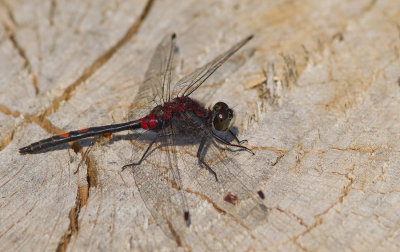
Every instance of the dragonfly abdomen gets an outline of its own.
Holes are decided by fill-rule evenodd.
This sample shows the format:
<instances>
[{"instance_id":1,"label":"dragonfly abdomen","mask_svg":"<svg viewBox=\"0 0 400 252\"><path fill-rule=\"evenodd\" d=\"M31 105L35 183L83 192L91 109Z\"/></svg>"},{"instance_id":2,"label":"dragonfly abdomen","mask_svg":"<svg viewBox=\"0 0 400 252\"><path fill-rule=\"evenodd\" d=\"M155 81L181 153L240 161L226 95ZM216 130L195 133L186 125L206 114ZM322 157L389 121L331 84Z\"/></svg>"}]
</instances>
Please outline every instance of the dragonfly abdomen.
<instances>
[{"instance_id":1,"label":"dragonfly abdomen","mask_svg":"<svg viewBox=\"0 0 400 252\"><path fill-rule=\"evenodd\" d=\"M62 144L94 136L102 135L106 135L112 133L127 130L131 130L141 128L140 120L132 121L125 123L110 125L95 127L88 128L69 132L58 135L53 136L49 138L36 142L24 147L19 149L19 152L22 154L33 153L43 149L49 148L55 146Z\"/></svg>"}]
</instances>

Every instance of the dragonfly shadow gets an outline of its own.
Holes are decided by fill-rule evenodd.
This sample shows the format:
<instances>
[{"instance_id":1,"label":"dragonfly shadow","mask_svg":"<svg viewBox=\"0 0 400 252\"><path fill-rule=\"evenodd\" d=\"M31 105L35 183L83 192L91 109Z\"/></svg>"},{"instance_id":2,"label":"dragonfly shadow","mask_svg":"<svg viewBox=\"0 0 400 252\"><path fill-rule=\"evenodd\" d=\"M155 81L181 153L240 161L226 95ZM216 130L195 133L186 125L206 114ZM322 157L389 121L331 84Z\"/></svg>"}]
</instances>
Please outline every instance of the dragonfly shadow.
<instances>
[{"instance_id":1,"label":"dragonfly shadow","mask_svg":"<svg viewBox=\"0 0 400 252\"><path fill-rule=\"evenodd\" d=\"M77 141L71 142L71 145L67 143L62 144L49 148L41 149L36 151L30 154L42 154L55 151L61 150L70 149L72 144L72 149L76 152L78 152L80 148L94 146L95 142L99 137L90 137L92 138L82 139ZM150 144L157 137L157 133L149 131L145 133L135 133L119 134L112 137L106 144L113 144L114 142L125 141L136 141L140 139L141 144ZM190 136L174 136L174 145L180 146L184 146L193 145L199 144L201 139L197 139ZM230 143L234 141L234 137L230 134L223 132L216 133L225 140ZM237 135L239 131L237 127L234 126L230 128L234 135ZM159 139L154 142L161 142L162 138ZM235 149L228 149L231 151L238 151ZM79 145L75 144L79 142ZM224 145L221 142L220 145ZM164 145L160 147L165 147ZM218 142L217 140L214 141Z\"/></svg>"}]
</instances>

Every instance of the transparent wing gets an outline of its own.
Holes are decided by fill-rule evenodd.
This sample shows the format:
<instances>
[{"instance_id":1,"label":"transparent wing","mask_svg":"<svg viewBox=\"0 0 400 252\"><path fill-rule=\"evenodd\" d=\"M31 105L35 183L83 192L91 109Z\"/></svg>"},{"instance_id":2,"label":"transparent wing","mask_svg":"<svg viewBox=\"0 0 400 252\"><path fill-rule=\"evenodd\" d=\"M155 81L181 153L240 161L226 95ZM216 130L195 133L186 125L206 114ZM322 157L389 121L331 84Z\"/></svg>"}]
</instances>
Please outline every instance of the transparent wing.
<instances>
[{"instance_id":1,"label":"transparent wing","mask_svg":"<svg viewBox=\"0 0 400 252\"><path fill-rule=\"evenodd\" d=\"M183 235L190 221L189 214L185 220L186 213L189 213L188 206L184 193L177 160L175 147L171 136L172 132L168 132L169 129L164 129L162 133L158 135L154 148L149 152L145 159L140 165L131 167L134 178L142 199L158 225L166 235L173 239Z\"/></svg>"},{"instance_id":2,"label":"transparent wing","mask_svg":"<svg viewBox=\"0 0 400 252\"><path fill-rule=\"evenodd\" d=\"M173 95L178 96L188 96L196 90L199 86L203 84L205 80L209 77L228 59L243 46L250 40L254 37L251 35L242 40L236 44L226 52L220 55L210 62L179 80L174 87L173 91Z\"/></svg>"},{"instance_id":3,"label":"transparent wing","mask_svg":"<svg viewBox=\"0 0 400 252\"><path fill-rule=\"evenodd\" d=\"M174 33L168 35L161 40L154 52L144 77L144 81L140 85L138 92L130 109L129 120L137 119L138 115L143 116L149 112L155 106L169 100L170 88L171 83L174 77L176 65L175 62L179 55L179 51L176 42L176 35ZM137 112L141 108L147 110L143 113Z\"/></svg>"},{"instance_id":4,"label":"transparent wing","mask_svg":"<svg viewBox=\"0 0 400 252\"><path fill-rule=\"evenodd\" d=\"M189 112L185 112L185 119L186 127L195 127L198 136L205 140L203 150L197 153L196 156L200 156L204 161L216 174L218 181L216 181L214 175L209 172L204 172L205 166L198 162L204 169L192 169L189 181L192 181L191 188L198 188L201 193L206 195L209 199L213 201L215 206L224 211L237 221L249 227L255 226L265 221L268 215L268 209L256 191L259 180L256 176L250 176L239 165L235 158L235 154L239 154L240 152L233 152L225 149L223 144L217 143L214 139L210 130L206 126L203 121Z\"/></svg>"}]
</instances>

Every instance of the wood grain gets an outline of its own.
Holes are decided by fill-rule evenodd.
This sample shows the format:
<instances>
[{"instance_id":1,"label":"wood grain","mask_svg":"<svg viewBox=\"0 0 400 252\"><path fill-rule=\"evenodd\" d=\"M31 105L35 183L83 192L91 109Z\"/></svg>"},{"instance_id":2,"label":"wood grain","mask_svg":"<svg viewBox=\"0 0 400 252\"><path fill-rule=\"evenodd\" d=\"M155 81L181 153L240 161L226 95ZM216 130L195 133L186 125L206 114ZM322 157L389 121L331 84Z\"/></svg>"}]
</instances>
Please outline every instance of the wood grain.
<instances>
[{"instance_id":1,"label":"wood grain","mask_svg":"<svg viewBox=\"0 0 400 252\"><path fill-rule=\"evenodd\" d=\"M315 1L154 1L148 0L112 1L5 0L0 2L0 238L0 251L16 251L176 250L179 246L185 250L262 250L296 251L301 250L359 251L372 250L395 251L400 249L400 140L400 96L399 73L400 3L395 1ZM205 198L187 188L187 196L193 217L191 227L173 239L168 238L157 225L141 198L131 174L121 172L121 168L132 156L132 142L116 140L109 144L96 144L83 163L87 142L39 154L20 156L18 148L51 135L91 126L122 122L126 119L152 53L160 39L170 32L177 32L181 58L178 65L180 74L189 73L249 34L255 34L254 39L195 93L196 97L207 101L208 106L221 99L236 109L239 135L257 155L249 158L248 152L238 155L238 161L247 173L258 177L266 197L264 203L270 208L268 219L254 228L247 228L223 213ZM199 169L196 162L189 169Z\"/></svg>"}]
</instances>

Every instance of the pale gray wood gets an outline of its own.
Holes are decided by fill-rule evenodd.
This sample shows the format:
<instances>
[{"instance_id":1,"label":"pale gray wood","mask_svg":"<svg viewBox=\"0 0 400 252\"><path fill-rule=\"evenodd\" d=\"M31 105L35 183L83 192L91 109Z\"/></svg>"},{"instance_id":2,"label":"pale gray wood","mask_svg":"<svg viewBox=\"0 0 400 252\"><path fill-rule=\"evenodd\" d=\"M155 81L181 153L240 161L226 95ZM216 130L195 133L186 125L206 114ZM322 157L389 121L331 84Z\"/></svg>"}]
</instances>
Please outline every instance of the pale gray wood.
<instances>
[{"instance_id":1,"label":"pale gray wood","mask_svg":"<svg viewBox=\"0 0 400 252\"><path fill-rule=\"evenodd\" d=\"M106 250L175 250L180 245L183 250L269 250L289 251L304 250L357 251L374 250L399 251L400 203L400 146L399 17L400 3L396 1L180 1L56 1L11 1L0 2L0 121L0 251L35 251L66 249L71 251ZM174 239L167 238L145 207L130 172L121 172L121 167L132 159L132 145L127 141L119 141L106 145L96 144L89 156L91 163L79 165L83 152L64 149L41 154L20 156L17 148L63 131L124 121L156 45L168 32L177 32L181 59L178 65L181 74L192 71L249 34L256 37L205 86L196 91L196 97L206 97L208 106L221 99L235 108L240 139L248 139L248 145L257 154L240 153L238 159L246 173L259 177L260 185L266 196L265 203L270 210L268 218L253 229L246 229L231 217L219 213L211 203L194 193L187 193L193 218L191 227ZM194 161L192 166L183 169L199 169ZM183 177L185 183L190 186L189 178Z\"/></svg>"}]
</instances>

